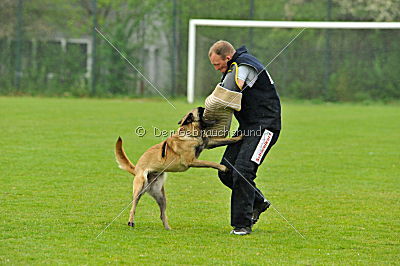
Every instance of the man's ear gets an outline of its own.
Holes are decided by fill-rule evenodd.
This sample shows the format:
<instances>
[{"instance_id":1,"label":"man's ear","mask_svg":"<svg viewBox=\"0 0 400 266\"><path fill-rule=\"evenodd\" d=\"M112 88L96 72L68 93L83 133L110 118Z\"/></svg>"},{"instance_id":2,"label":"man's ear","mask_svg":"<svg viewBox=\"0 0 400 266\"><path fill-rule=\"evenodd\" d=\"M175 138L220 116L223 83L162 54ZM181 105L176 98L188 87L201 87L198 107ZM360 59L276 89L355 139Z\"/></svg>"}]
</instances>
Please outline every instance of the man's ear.
<instances>
[{"instance_id":1,"label":"man's ear","mask_svg":"<svg viewBox=\"0 0 400 266\"><path fill-rule=\"evenodd\" d=\"M189 124L193 122L194 121L194 117L193 113L190 113L187 115L178 122L178 124L182 125L181 126Z\"/></svg>"},{"instance_id":2,"label":"man's ear","mask_svg":"<svg viewBox=\"0 0 400 266\"><path fill-rule=\"evenodd\" d=\"M230 61L232 58L232 56L228 55L226 57L227 61Z\"/></svg>"}]
</instances>

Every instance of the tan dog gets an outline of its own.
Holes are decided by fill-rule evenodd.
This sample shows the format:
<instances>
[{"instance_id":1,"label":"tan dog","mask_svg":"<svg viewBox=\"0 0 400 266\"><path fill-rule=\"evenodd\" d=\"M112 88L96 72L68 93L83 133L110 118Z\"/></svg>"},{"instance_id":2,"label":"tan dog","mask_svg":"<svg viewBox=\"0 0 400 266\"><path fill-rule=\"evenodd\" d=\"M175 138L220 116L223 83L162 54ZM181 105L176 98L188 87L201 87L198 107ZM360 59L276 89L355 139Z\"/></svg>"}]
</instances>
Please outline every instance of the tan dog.
<instances>
[{"instance_id":1,"label":"tan dog","mask_svg":"<svg viewBox=\"0 0 400 266\"><path fill-rule=\"evenodd\" d=\"M132 164L126 155L122 147L122 140L118 137L115 150L115 155L120 168L127 171L135 176L133 183L133 198L128 225L134 227L134 216L137 204L142 194L148 192L158 203L160 210L160 217L166 230L170 229L168 223L166 213L166 198L164 188L164 184L166 176L164 172L181 172L185 171L190 167L205 167L218 169L220 171L229 171L226 166L213 162L198 160L198 158L203 149L209 149L225 145L236 142L242 139L241 136L230 138L207 138L202 135L202 131L207 127L207 123L203 119L204 108L200 107L194 109L178 122L180 126L175 134L169 137L164 141L149 148L139 159L136 166Z\"/></svg>"}]
</instances>

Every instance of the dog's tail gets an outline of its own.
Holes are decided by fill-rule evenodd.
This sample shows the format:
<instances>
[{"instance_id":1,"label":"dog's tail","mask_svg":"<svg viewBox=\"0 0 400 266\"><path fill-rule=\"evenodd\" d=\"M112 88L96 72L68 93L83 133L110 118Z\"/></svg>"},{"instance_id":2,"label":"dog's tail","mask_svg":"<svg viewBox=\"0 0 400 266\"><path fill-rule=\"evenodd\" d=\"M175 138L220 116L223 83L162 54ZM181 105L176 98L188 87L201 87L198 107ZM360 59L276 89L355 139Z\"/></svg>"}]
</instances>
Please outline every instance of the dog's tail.
<instances>
[{"instance_id":1,"label":"dog's tail","mask_svg":"<svg viewBox=\"0 0 400 266\"><path fill-rule=\"evenodd\" d=\"M119 165L120 168L127 171L132 174L135 175L135 167L130 161L126 155L123 149L122 145L122 141L121 137L119 137L116 143L115 152L116 160Z\"/></svg>"}]
</instances>

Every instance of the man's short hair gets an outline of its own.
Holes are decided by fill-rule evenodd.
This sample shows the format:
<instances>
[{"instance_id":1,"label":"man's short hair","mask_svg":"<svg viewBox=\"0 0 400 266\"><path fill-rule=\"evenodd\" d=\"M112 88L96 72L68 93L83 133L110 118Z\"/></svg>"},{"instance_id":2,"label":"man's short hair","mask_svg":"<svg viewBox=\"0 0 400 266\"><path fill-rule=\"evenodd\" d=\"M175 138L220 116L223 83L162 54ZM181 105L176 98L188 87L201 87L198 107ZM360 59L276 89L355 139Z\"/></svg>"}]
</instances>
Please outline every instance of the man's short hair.
<instances>
[{"instance_id":1,"label":"man's short hair","mask_svg":"<svg viewBox=\"0 0 400 266\"><path fill-rule=\"evenodd\" d=\"M209 50L208 56L211 57L212 53L214 53L222 57L222 59L224 59L229 55L233 55L235 52L235 50L233 46L228 42L223 40L219 40L212 45Z\"/></svg>"}]
</instances>

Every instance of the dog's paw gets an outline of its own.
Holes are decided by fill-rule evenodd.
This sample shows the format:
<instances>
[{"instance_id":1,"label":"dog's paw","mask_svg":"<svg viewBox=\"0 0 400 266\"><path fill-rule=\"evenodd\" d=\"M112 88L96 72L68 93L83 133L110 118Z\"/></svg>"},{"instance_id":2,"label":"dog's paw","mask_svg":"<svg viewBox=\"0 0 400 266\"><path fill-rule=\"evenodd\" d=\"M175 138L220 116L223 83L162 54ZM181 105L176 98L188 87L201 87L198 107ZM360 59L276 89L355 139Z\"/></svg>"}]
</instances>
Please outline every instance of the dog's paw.
<instances>
[{"instance_id":1,"label":"dog's paw","mask_svg":"<svg viewBox=\"0 0 400 266\"><path fill-rule=\"evenodd\" d=\"M135 223L134 225L134 222L130 222L129 220L128 225L128 226L133 227L134 227Z\"/></svg>"},{"instance_id":2,"label":"dog's paw","mask_svg":"<svg viewBox=\"0 0 400 266\"><path fill-rule=\"evenodd\" d=\"M230 169L224 165L221 165L219 171L224 172L229 172Z\"/></svg>"},{"instance_id":3,"label":"dog's paw","mask_svg":"<svg viewBox=\"0 0 400 266\"><path fill-rule=\"evenodd\" d=\"M241 140L245 137L242 135L240 135L234 138L238 139L236 140L239 141Z\"/></svg>"}]
</instances>

